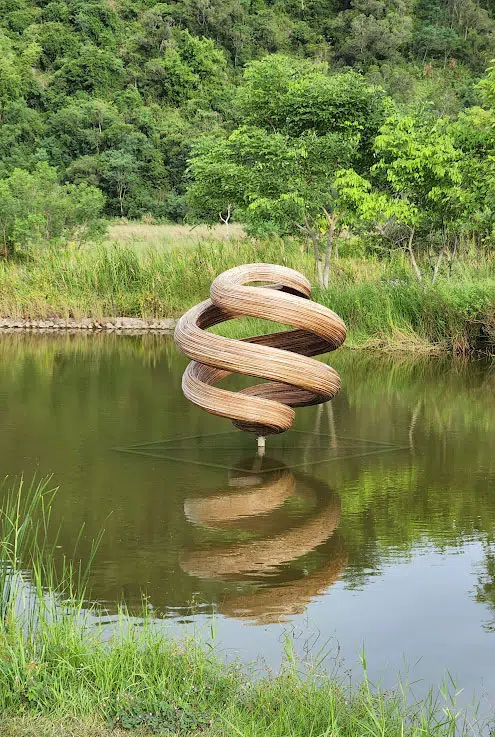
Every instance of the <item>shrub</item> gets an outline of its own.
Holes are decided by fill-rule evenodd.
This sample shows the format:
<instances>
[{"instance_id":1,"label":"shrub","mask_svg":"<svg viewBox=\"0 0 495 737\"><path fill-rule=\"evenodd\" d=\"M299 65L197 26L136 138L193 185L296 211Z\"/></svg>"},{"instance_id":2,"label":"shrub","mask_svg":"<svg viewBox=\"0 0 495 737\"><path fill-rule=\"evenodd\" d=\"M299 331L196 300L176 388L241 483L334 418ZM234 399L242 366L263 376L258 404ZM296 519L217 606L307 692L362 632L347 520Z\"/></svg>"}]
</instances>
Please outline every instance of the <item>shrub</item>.
<instances>
[{"instance_id":1,"label":"shrub","mask_svg":"<svg viewBox=\"0 0 495 737\"><path fill-rule=\"evenodd\" d=\"M0 180L0 250L4 257L42 243L53 245L65 244L71 241L81 242L103 233L104 229L101 214L104 204L104 197L100 190L85 183L63 185L58 182L56 170L45 163L40 163L32 173L22 169L15 169L9 177Z\"/></svg>"}]
</instances>

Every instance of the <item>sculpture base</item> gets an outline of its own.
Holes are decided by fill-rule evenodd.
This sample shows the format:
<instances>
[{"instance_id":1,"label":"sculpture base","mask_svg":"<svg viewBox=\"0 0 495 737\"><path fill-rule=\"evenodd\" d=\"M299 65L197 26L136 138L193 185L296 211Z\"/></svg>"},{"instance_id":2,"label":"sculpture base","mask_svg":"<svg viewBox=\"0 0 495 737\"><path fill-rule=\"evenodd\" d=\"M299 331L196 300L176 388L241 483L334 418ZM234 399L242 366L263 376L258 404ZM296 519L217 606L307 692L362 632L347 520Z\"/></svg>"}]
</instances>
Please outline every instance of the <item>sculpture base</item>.
<instances>
[{"instance_id":1,"label":"sculpture base","mask_svg":"<svg viewBox=\"0 0 495 737\"><path fill-rule=\"evenodd\" d=\"M259 455L267 453L272 460L280 461L280 468L299 468L334 462L345 462L355 459L377 454L408 450L408 446L403 446L375 441L364 438L352 438L330 434L293 430L281 435L269 436L265 448L258 446ZM252 436L235 430L217 433L146 442L124 447L115 448L116 451L164 460L234 470L243 470L242 466L235 466L242 458L255 455L255 446ZM270 470L276 470L272 464Z\"/></svg>"}]
</instances>

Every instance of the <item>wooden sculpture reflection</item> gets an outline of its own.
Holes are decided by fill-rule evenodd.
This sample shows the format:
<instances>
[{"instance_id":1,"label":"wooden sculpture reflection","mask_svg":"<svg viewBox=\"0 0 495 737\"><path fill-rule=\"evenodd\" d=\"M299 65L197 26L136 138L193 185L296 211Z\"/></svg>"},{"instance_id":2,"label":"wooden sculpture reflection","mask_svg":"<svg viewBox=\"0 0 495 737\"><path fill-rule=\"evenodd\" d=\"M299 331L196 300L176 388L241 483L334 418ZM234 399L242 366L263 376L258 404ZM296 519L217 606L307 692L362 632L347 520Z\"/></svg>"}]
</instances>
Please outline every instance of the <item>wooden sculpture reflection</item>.
<instances>
[{"instance_id":1,"label":"wooden sculpture reflection","mask_svg":"<svg viewBox=\"0 0 495 737\"><path fill-rule=\"evenodd\" d=\"M286 267L260 263L236 267L221 274L212 282L209 299L192 308L179 320L175 332L175 341L180 350L192 359L183 376L182 386L186 397L210 413L229 418L242 430L254 433L260 438L289 429L294 419L294 407L318 404L332 399L340 389L340 378L336 371L311 357L337 349L345 340L346 328L339 316L329 309L310 300L311 285L303 275ZM262 318L294 326L294 330L253 337L240 341L205 332L211 326L242 316ZM269 380L236 393L213 386L232 372Z\"/></svg>"},{"instance_id":2,"label":"wooden sculpture reflection","mask_svg":"<svg viewBox=\"0 0 495 737\"><path fill-rule=\"evenodd\" d=\"M340 519L340 500L324 482L283 468L261 474L255 465L250 472L248 463L245 473L230 478L229 487L246 489L254 479L254 485L240 493L225 492L206 498L197 497L186 499L184 507L187 518L195 524L208 528L237 527L240 522L249 523L250 530L264 536L257 539L183 553L180 562L182 569L190 575L203 579L240 583L249 582L257 587L242 594L226 594L220 605L220 611L228 615L264 622L280 621L293 614L301 613L313 598L324 591L339 578L347 563L347 559L341 537L335 533ZM310 501L312 509L302 521L286 513L281 517L281 511L288 498L298 496ZM316 549L325 561L309 574L300 574L288 565ZM265 519L265 529L258 523ZM300 575L296 580L289 580L293 575Z\"/></svg>"},{"instance_id":3,"label":"wooden sculpture reflection","mask_svg":"<svg viewBox=\"0 0 495 737\"><path fill-rule=\"evenodd\" d=\"M348 560L342 539L334 536L326 551L327 560L320 568L296 580L277 586L265 586L246 593L236 594L227 594L221 602L219 608L219 612L224 615L250 621L259 624L266 624L284 621L293 616L304 613L307 607L315 598L324 594L339 579L345 568Z\"/></svg>"},{"instance_id":4,"label":"wooden sculpture reflection","mask_svg":"<svg viewBox=\"0 0 495 737\"><path fill-rule=\"evenodd\" d=\"M197 525L210 528L241 526L246 519L249 523L254 518L267 514L278 508L290 497L294 495L296 485L295 478L289 470L285 469L278 472L273 472L268 479L260 475L255 474L242 477L233 477L228 486L242 489L237 493L219 492L212 496L205 499L199 498L187 498L184 504L184 511L187 519Z\"/></svg>"}]
</instances>

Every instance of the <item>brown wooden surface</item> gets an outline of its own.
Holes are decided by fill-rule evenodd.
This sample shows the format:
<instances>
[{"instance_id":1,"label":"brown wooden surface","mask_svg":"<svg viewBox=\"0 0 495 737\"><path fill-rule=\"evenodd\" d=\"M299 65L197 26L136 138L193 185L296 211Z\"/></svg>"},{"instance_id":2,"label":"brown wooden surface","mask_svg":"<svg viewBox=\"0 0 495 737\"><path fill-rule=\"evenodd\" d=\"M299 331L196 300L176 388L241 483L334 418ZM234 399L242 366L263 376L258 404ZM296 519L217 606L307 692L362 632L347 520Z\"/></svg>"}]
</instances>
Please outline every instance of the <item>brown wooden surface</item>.
<instances>
[{"instance_id":1,"label":"brown wooden surface","mask_svg":"<svg viewBox=\"0 0 495 737\"><path fill-rule=\"evenodd\" d=\"M292 425L295 407L321 403L332 399L340 389L340 378L336 370L310 357L337 349L345 340L346 328L340 317L329 309L310 300L311 286L308 280L298 272L283 266L267 264L249 264L231 269L219 275L212 283L209 299L190 309L178 322L175 332L175 341L179 349L193 360L184 372L182 385L185 396L208 412L231 419L237 427L260 436L283 432ZM241 316L262 318L293 326L294 330L253 337L240 341L205 332L208 327ZM236 393L214 386L232 372L269 380Z\"/></svg>"}]
</instances>

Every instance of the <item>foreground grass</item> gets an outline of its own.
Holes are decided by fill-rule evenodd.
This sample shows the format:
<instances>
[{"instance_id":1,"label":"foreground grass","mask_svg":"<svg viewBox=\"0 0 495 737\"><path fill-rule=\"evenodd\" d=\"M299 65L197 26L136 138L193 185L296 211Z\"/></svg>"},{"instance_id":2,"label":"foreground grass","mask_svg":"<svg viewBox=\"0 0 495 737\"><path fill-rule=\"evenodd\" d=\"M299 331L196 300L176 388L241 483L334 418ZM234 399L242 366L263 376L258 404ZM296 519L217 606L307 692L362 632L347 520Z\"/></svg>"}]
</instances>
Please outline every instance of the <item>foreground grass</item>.
<instances>
[{"instance_id":1,"label":"foreground grass","mask_svg":"<svg viewBox=\"0 0 495 737\"><path fill-rule=\"evenodd\" d=\"M236 665L228 667L218 660L213 649L203 647L195 641L178 642L167 639L149 623L129 630L124 618L110 641L103 642L98 627L88 628L67 615L56 622L44 621L36 634L26 638L11 621L1 634L0 698L1 734L96 735L115 729L136 734L201 735L208 737L306 737L310 735L332 737L380 736L447 737L467 733L463 718L452 708L442 709L431 699L410 705L402 691L382 693L372 688L366 678L353 690L298 663L290 654L279 675L253 679Z\"/></svg>"},{"instance_id":2,"label":"foreground grass","mask_svg":"<svg viewBox=\"0 0 495 737\"><path fill-rule=\"evenodd\" d=\"M45 546L50 526L50 505L54 492L46 481L25 488L22 483L3 498L0 520L0 735L7 737L88 737L161 734L170 736L243 737L447 737L468 734L468 724L444 692L442 703L432 697L413 703L404 689L383 693L373 687L366 676L366 664L362 681L353 688L320 672L321 652L314 664L298 662L288 641L285 662L279 674L249 674L237 664L227 665L219 659L213 642L171 640L146 614L137 624L123 613L111 626L83 607L88 570L67 559L61 567L55 563L55 547ZM474 725L469 725L469 734L481 734Z\"/></svg>"},{"instance_id":3,"label":"foreground grass","mask_svg":"<svg viewBox=\"0 0 495 737\"><path fill-rule=\"evenodd\" d=\"M117 728L109 727L97 717L82 719L65 719L49 718L41 716L25 716L23 717L8 717L4 722L0 721L0 734L4 737L130 737L131 733L126 730L121 730ZM132 732L132 737L142 737L146 734L144 730L137 730Z\"/></svg>"},{"instance_id":4,"label":"foreground grass","mask_svg":"<svg viewBox=\"0 0 495 737\"><path fill-rule=\"evenodd\" d=\"M8 262L0 264L0 316L42 318L51 316L100 318L109 316L176 317L189 307L205 298L215 275L237 264L262 261L284 264L302 271L315 283L313 259L300 244L273 239L265 242L244 238L237 241L201 240L193 247L182 243L170 248L139 248L134 244L113 244L66 251L44 250L23 263ZM329 306L343 317L349 328L348 345L360 346L411 348L415 350L449 350L460 354L474 350L490 350L495 344L495 259L487 257L473 262L466 257L456 263L451 276L441 275L435 285L416 281L405 258L399 255L391 259L345 257L334 261L328 290L315 289L314 298ZM249 329L232 325L221 329L228 334L245 335Z\"/></svg>"}]
</instances>

